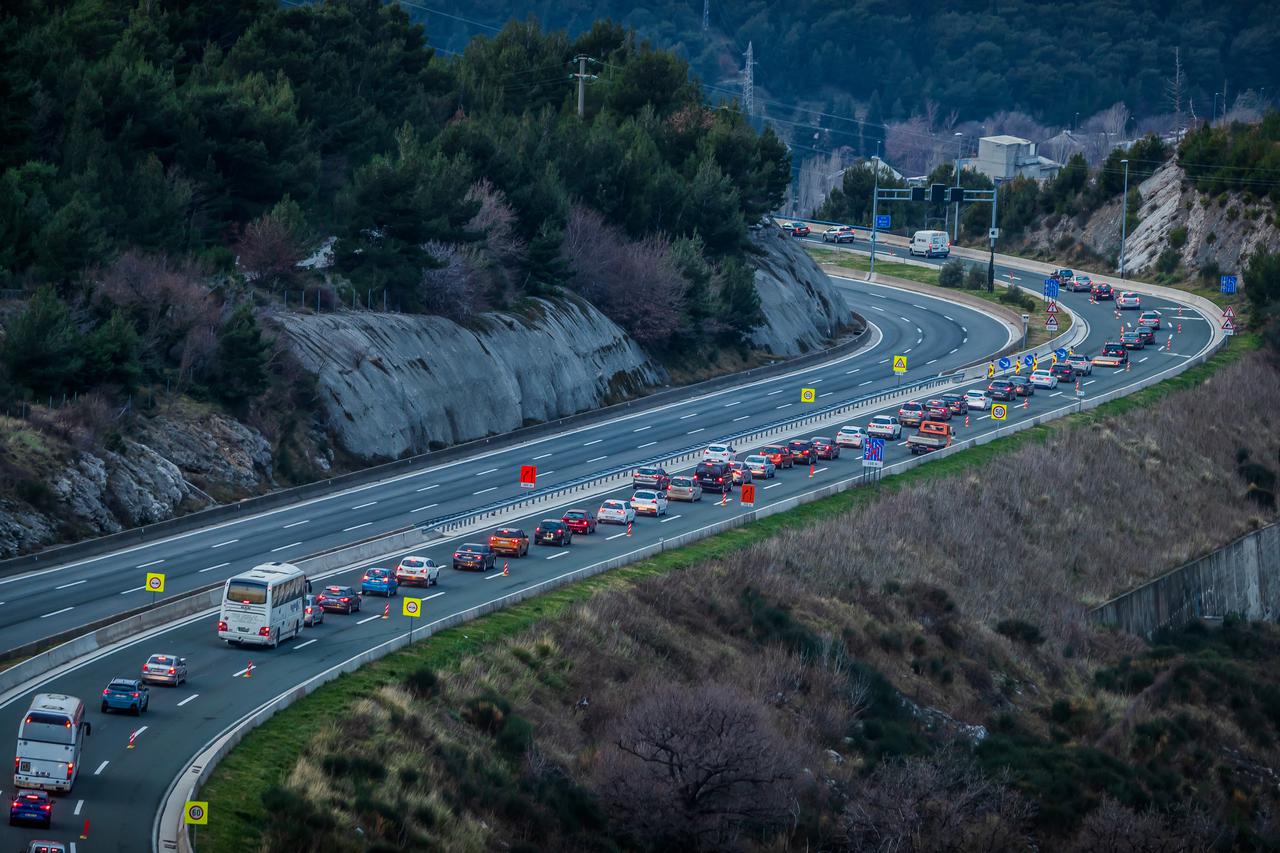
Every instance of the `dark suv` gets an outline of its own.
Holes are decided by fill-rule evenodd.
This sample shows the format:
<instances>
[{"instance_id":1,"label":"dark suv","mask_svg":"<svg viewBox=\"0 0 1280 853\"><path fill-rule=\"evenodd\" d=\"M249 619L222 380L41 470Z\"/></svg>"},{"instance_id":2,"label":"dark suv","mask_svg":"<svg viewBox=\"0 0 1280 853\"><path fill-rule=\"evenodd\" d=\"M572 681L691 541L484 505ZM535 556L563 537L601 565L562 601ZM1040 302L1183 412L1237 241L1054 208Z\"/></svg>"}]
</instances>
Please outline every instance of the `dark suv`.
<instances>
[{"instance_id":1,"label":"dark suv","mask_svg":"<svg viewBox=\"0 0 1280 853\"><path fill-rule=\"evenodd\" d=\"M550 519L540 521L535 531L534 538L535 544L552 544L562 546L567 546L572 542L573 532L569 525L562 520Z\"/></svg>"},{"instance_id":2,"label":"dark suv","mask_svg":"<svg viewBox=\"0 0 1280 853\"><path fill-rule=\"evenodd\" d=\"M1012 400L1016 393L1013 383L1007 379L995 379L989 385L987 391L989 396L993 399L1005 401Z\"/></svg>"},{"instance_id":3,"label":"dark suv","mask_svg":"<svg viewBox=\"0 0 1280 853\"><path fill-rule=\"evenodd\" d=\"M1012 385L1017 396L1029 397L1035 393L1035 387L1027 376L1016 375L1008 380Z\"/></svg>"},{"instance_id":4,"label":"dark suv","mask_svg":"<svg viewBox=\"0 0 1280 853\"><path fill-rule=\"evenodd\" d=\"M787 447L798 464L805 465L810 463L816 460L812 443L804 439L795 439L787 442Z\"/></svg>"},{"instance_id":5,"label":"dark suv","mask_svg":"<svg viewBox=\"0 0 1280 853\"><path fill-rule=\"evenodd\" d=\"M830 437L812 437L810 441L817 459L828 460L838 458L840 454L840 448Z\"/></svg>"},{"instance_id":6,"label":"dark suv","mask_svg":"<svg viewBox=\"0 0 1280 853\"><path fill-rule=\"evenodd\" d=\"M731 480L731 472L726 462L704 461L698 464L693 476L704 489L718 492L722 490L726 480Z\"/></svg>"},{"instance_id":7,"label":"dark suv","mask_svg":"<svg viewBox=\"0 0 1280 853\"><path fill-rule=\"evenodd\" d=\"M478 570L483 572L495 567L497 553L487 544L466 543L458 547L452 557L452 567L456 570Z\"/></svg>"},{"instance_id":8,"label":"dark suv","mask_svg":"<svg viewBox=\"0 0 1280 853\"><path fill-rule=\"evenodd\" d=\"M650 488L659 491L666 491L670 481L670 475L661 467L639 467L633 473L633 488Z\"/></svg>"},{"instance_id":9,"label":"dark suv","mask_svg":"<svg viewBox=\"0 0 1280 853\"><path fill-rule=\"evenodd\" d=\"M351 586L330 585L325 587L316 597L316 603L325 611L333 610L349 614L360 610L362 599Z\"/></svg>"}]
</instances>

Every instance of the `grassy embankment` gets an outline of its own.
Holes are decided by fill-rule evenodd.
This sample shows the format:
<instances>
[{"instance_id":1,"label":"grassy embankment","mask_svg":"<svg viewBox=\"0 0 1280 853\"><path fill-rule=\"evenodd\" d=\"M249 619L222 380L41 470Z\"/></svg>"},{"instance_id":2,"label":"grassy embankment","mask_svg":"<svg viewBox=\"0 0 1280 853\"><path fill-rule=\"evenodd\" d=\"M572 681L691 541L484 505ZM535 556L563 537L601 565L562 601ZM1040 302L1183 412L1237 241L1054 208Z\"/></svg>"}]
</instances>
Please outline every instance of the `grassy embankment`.
<instances>
[{"instance_id":1,"label":"grassy embankment","mask_svg":"<svg viewBox=\"0 0 1280 853\"><path fill-rule=\"evenodd\" d=\"M201 838L203 849L227 851L252 848L264 822L263 794L287 777L315 733L349 714L356 703L424 668L443 671L547 619L565 613L571 606L607 590L629 587L648 578L711 563L788 533L826 521L913 487L944 479L972 478L1023 446L1052 444L1062 431L1097 424L1152 404L1201 382L1256 344L1243 338L1208 363L1167 382L1085 414L1023 432L1013 438L980 447L889 479L875 487L854 490L601 576L584 581L438 635L344 677L284 711L255 731L219 766L204 793L212 804L213 821Z\"/></svg>"},{"instance_id":2,"label":"grassy embankment","mask_svg":"<svg viewBox=\"0 0 1280 853\"><path fill-rule=\"evenodd\" d=\"M1065 311L1058 314L1059 329L1051 334L1043 327L1047 316L1044 311L1045 304L1041 300L1029 297L1022 304L1013 304L1000 297L1007 292L1006 288L997 287L996 293L989 293L981 289L957 289L957 292L964 293L1029 315L1027 342L1028 347L1034 348L1069 330L1072 323L1071 315ZM876 273L900 278L935 287L939 286L939 274L937 268L929 268L908 264L877 260ZM870 272L870 258L859 254L805 247L818 263L864 273Z\"/></svg>"}]
</instances>

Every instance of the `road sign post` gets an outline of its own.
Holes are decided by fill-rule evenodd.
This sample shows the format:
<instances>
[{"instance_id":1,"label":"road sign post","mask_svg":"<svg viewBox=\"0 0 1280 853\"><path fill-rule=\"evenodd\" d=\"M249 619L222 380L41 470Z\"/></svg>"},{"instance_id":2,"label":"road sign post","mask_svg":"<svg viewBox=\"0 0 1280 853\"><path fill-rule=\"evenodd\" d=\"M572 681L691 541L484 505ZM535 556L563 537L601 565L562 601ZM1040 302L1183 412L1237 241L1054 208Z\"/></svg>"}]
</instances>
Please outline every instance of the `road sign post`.
<instances>
[{"instance_id":1,"label":"road sign post","mask_svg":"<svg viewBox=\"0 0 1280 853\"><path fill-rule=\"evenodd\" d=\"M863 468L864 480L877 478L883 467L883 457L885 440L881 438L867 437L863 444Z\"/></svg>"},{"instance_id":2,"label":"road sign post","mask_svg":"<svg viewBox=\"0 0 1280 853\"><path fill-rule=\"evenodd\" d=\"M755 486L752 484L742 484L740 492L740 505L748 507L754 507Z\"/></svg>"},{"instance_id":3,"label":"road sign post","mask_svg":"<svg viewBox=\"0 0 1280 853\"><path fill-rule=\"evenodd\" d=\"M813 403L816 399L816 389L812 388L801 388L801 403Z\"/></svg>"},{"instance_id":4,"label":"road sign post","mask_svg":"<svg viewBox=\"0 0 1280 853\"><path fill-rule=\"evenodd\" d=\"M153 594L153 606L155 603L159 593L163 593L165 589L165 582L166 576L162 573L147 573L146 577L145 586L146 590Z\"/></svg>"},{"instance_id":5,"label":"road sign post","mask_svg":"<svg viewBox=\"0 0 1280 853\"><path fill-rule=\"evenodd\" d=\"M993 403L991 406L991 419L994 421L1005 421L1007 418L1008 405L1001 403Z\"/></svg>"},{"instance_id":6,"label":"road sign post","mask_svg":"<svg viewBox=\"0 0 1280 853\"><path fill-rule=\"evenodd\" d=\"M896 374L903 374L907 371L908 361L906 355L895 355L893 358L893 372Z\"/></svg>"},{"instance_id":7,"label":"road sign post","mask_svg":"<svg viewBox=\"0 0 1280 853\"><path fill-rule=\"evenodd\" d=\"M880 214L876 216L876 228L882 230L889 230L891 227L891 215L885 214Z\"/></svg>"},{"instance_id":8,"label":"road sign post","mask_svg":"<svg viewBox=\"0 0 1280 853\"><path fill-rule=\"evenodd\" d=\"M402 614L411 619L408 635L408 639L411 644L412 636L415 625L415 620L420 619L422 614L422 604L423 600L418 598L404 598L402 605Z\"/></svg>"}]
</instances>

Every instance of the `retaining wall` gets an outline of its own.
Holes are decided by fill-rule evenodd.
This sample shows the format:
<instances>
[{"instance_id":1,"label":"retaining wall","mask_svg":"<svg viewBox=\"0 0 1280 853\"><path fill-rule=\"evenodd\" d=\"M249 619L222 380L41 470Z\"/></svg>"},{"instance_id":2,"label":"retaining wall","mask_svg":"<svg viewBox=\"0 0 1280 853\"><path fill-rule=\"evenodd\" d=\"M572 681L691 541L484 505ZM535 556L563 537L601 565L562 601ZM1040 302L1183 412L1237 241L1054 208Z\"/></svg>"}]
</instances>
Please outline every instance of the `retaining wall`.
<instances>
[{"instance_id":1,"label":"retaining wall","mask_svg":"<svg viewBox=\"0 0 1280 853\"><path fill-rule=\"evenodd\" d=\"M1280 524L1273 524L1253 532L1218 550L1206 555L1099 606L1090 614L1099 622L1148 638L1162 628L1178 628L1202 620L1219 620L1231 615L1251 620L1273 620L1280 617Z\"/></svg>"}]
</instances>

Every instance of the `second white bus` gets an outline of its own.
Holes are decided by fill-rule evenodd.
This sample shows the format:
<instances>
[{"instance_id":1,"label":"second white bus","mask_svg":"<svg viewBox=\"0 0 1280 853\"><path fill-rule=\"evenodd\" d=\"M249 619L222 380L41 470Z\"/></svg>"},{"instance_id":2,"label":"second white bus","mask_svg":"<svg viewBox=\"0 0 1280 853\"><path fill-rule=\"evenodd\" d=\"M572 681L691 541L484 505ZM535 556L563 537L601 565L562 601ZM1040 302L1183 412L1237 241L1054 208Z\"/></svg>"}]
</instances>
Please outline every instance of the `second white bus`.
<instances>
[{"instance_id":1,"label":"second white bus","mask_svg":"<svg viewBox=\"0 0 1280 853\"><path fill-rule=\"evenodd\" d=\"M219 638L233 644L253 644L275 647L282 641L296 636L302 631L304 619L304 599L309 590L309 583L305 575L298 567L287 563L273 562L259 565L248 571L229 579L225 585L218 625Z\"/></svg>"},{"instance_id":2,"label":"second white bus","mask_svg":"<svg viewBox=\"0 0 1280 853\"><path fill-rule=\"evenodd\" d=\"M40 788L53 791L71 791L78 775L84 737L90 733L91 724L84 720L84 705L80 699L63 694L43 693L34 696L31 706L20 724L15 759L14 784L16 788Z\"/></svg>"}]
</instances>

